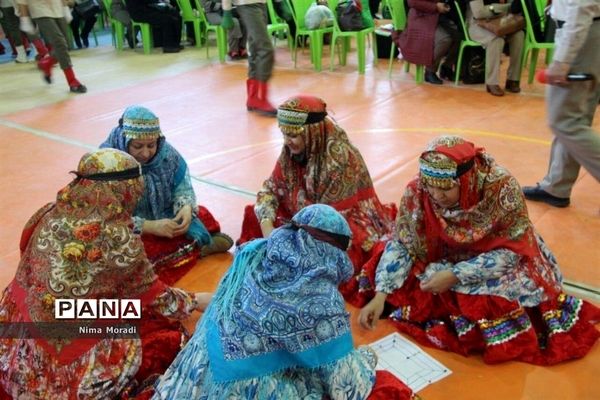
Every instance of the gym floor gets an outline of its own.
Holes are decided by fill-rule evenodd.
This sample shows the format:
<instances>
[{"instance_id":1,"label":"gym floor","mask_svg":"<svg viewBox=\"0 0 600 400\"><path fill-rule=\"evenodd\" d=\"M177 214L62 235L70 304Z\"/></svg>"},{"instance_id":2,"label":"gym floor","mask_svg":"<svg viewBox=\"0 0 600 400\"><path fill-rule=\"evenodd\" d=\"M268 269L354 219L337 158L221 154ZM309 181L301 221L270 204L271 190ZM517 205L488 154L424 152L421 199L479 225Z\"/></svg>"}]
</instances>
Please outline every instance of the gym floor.
<instances>
[{"instance_id":1,"label":"gym floor","mask_svg":"<svg viewBox=\"0 0 600 400\"><path fill-rule=\"evenodd\" d=\"M271 171L283 143L276 121L245 111L246 61L218 63L214 46L208 59L205 49L187 48L179 54L162 54L158 49L145 56L140 49L117 52L107 39L100 46L71 52L77 77L88 87L88 94L70 94L62 73L56 68L52 86L44 83L34 63L18 64L0 59L0 266L0 289L8 285L19 263L18 245L21 229L34 211L55 198L56 192L73 178L67 171L74 170L80 157L103 141L127 106L140 103L158 114L165 137L187 158L199 202L209 208L221 223L223 231L235 238L239 235L244 206L254 201L255 194ZM374 64L370 54L365 75L358 75L355 52L351 53L347 65L329 70L329 46L325 46L322 73L312 70L308 49L299 54L296 69L284 42L278 41L270 97L275 105L298 92L322 96L332 114L364 156L379 195L383 202L398 202L406 182L417 172L417 157L431 138L445 133L458 134L484 147L524 185L535 184L546 172L552 136L545 122L544 89L539 83L527 84L523 73L522 93L497 98L486 93L484 85L416 85L414 78L415 68L406 73L398 60L389 79L387 59ZM532 400L599 399L600 344L584 359L546 368L517 362L486 366L478 355L466 357L429 348L423 349L454 372L418 393L424 400L465 399ZM570 208L558 209L539 203L528 202L531 219L560 261L567 291L600 304L600 185L583 169L572 194ZM193 291L213 290L232 259L231 253L208 256L175 285ZM364 331L355 322L357 311L349 306L353 320L353 333L356 344L367 344L395 331L385 320L374 331ZM197 315L187 324L193 329Z\"/></svg>"}]
</instances>

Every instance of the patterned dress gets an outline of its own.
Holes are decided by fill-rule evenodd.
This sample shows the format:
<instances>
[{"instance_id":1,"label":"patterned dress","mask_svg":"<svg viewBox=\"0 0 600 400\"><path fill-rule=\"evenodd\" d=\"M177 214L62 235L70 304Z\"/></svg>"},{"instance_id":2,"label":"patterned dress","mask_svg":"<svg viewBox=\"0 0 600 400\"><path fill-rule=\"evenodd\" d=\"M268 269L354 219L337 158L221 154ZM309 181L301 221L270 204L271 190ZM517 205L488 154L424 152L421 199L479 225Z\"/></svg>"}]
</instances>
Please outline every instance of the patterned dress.
<instances>
[{"instance_id":1,"label":"patterned dress","mask_svg":"<svg viewBox=\"0 0 600 400\"><path fill-rule=\"evenodd\" d=\"M275 230L268 240L262 239L250 242L239 251L232 265L219 286L212 302L192 338L157 384L154 399L257 399L366 399L374 387L376 359L372 350L365 347L357 350L353 348L349 322L343 299L337 288L340 282L351 277L353 268L347 254L339 248L315 237L304 228L294 228L288 225ZM315 205L304 208L292 219L299 225L305 224L328 234L350 235L348 224L329 206ZM405 395L387 398L409 399L409 389ZM397 380L391 386L407 388Z\"/></svg>"},{"instance_id":2,"label":"patterned dress","mask_svg":"<svg viewBox=\"0 0 600 400\"><path fill-rule=\"evenodd\" d=\"M194 266L200 256L201 247L212 242L211 235L220 232L220 225L206 208L202 206L196 206L196 197L192 186L188 167L182 156L161 135L158 139L157 154L147 163L142 165L142 171L144 178L144 193L134 212L135 231L141 232L144 220L156 220L174 217L180 209L187 205L197 210L192 216L192 222L186 235L170 239L146 234L142 237L147 254L161 280L167 284L172 284L180 278ZM127 151L128 143L132 139L124 136L122 126L115 127L105 142L100 145L101 148L113 148L123 151Z\"/></svg>"},{"instance_id":3,"label":"patterned dress","mask_svg":"<svg viewBox=\"0 0 600 400\"><path fill-rule=\"evenodd\" d=\"M21 243L22 257L15 277L0 297L0 322L3 327L20 327L25 330L0 336L0 388L12 397L43 400L112 399L135 387L136 383L165 370L180 349L183 329L177 319L186 318L197 306L196 300L186 292L168 287L158 281L146 256L139 235L133 234L131 215L143 188L139 165L131 156L117 150L106 149L84 155L80 163L76 179L58 193L56 201L40 209L28 222L23 232ZM136 333L128 337L114 337L108 334L86 335L76 327L81 321L55 320L55 299L140 299L143 317L136 325ZM53 334L53 330L75 326L70 335ZM137 171L137 177L118 177L124 171ZM115 172L117 177L105 177Z\"/></svg>"},{"instance_id":4,"label":"patterned dress","mask_svg":"<svg viewBox=\"0 0 600 400\"><path fill-rule=\"evenodd\" d=\"M246 207L239 244L262 236L260 221L267 219L273 221L275 227L281 226L303 207L317 203L330 205L343 215L349 224L352 231L352 244L348 252L355 268L355 276L359 273L362 266L371 256L374 246L393 232L393 224L397 208L392 204L386 205L381 203L375 192L368 169L358 149L351 144L344 130L327 117L321 122L304 125L302 133L306 147L305 154L301 157L293 156L285 145L272 173L264 183L257 195L256 205ZM353 279L339 287L346 300L356 305L361 303L357 280ZM296 102L288 101L285 105L299 109L306 107L302 101Z\"/></svg>"},{"instance_id":5,"label":"patterned dress","mask_svg":"<svg viewBox=\"0 0 600 400\"><path fill-rule=\"evenodd\" d=\"M379 259L375 258L363 269L360 289L371 294L375 291L389 294L386 300L394 307L389 317L401 331L409 334L423 344L463 354L482 351L484 361L491 363L516 360L537 364L548 365L585 356L600 335L593 324L600 320L600 310L591 304L564 293L561 286L562 277L555 258L532 226L521 190L516 180L484 151L458 137L446 136L434 141L423 155L433 153L443 154L457 165L473 165L457 181L460 186L460 204L451 208L440 207L433 201L426 188L424 173L434 174L437 169L424 170L409 183L400 204L395 237L387 243ZM420 283L439 271L451 271L460 281L449 290L438 294L421 290Z\"/></svg>"}]
</instances>

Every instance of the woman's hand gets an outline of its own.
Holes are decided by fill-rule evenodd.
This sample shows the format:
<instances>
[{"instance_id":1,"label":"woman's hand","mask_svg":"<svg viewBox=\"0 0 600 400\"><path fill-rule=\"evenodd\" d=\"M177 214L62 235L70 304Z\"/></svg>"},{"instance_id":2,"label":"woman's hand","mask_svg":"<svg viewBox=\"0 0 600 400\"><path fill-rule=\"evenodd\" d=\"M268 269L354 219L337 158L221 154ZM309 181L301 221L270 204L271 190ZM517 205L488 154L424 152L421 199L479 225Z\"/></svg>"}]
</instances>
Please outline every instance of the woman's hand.
<instances>
[{"instance_id":1,"label":"woman's hand","mask_svg":"<svg viewBox=\"0 0 600 400\"><path fill-rule=\"evenodd\" d=\"M358 320L360 324L363 328L373 330L376 326L377 322L383 312L387 293L377 292L374 298L365 306L361 309Z\"/></svg>"},{"instance_id":2,"label":"woman's hand","mask_svg":"<svg viewBox=\"0 0 600 400\"><path fill-rule=\"evenodd\" d=\"M264 238L270 237L269 236L274 229L273 221L267 219L263 219L260 223L261 230Z\"/></svg>"},{"instance_id":3,"label":"woman's hand","mask_svg":"<svg viewBox=\"0 0 600 400\"><path fill-rule=\"evenodd\" d=\"M173 220L178 226L174 233L176 237L185 234L189 229L192 219L192 207L189 205L184 205L179 211Z\"/></svg>"},{"instance_id":4,"label":"woman's hand","mask_svg":"<svg viewBox=\"0 0 600 400\"><path fill-rule=\"evenodd\" d=\"M195 294L195 300L197 304L196 309L197 310L203 313L208 306L212 299L213 295L213 293L207 292L199 292Z\"/></svg>"},{"instance_id":5,"label":"woman's hand","mask_svg":"<svg viewBox=\"0 0 600 400\"><path fill-rule=\"evenodd\" d=\"M450 6L447 4L442 2L438 2L437 1L436 6L438 13L443 14L448 13L450 10Z\"/></svg>"},{"instance_id":6,"label":"woman's hand","mask_svg":"<svg viewBox=\"0 0 600 400\"><path fill-rule=\"evenodd\" d=\"M142 232L146 234L150 234L161 237L172 238L178 236L176 233L180 224L171 219L162 219L160 220L144 220Z\"/></svg>"},{"instance_id":7,"label":"woman's hand","mask_svg":"<svg viewBox=\"0 0 600 400\"><path fill-rule=\"evenodd\" d=\"M436 272L427 280L421 282L420 286L421 290L435 294L442 293L448 290L455 285L459 281L452 271L448 270L445 270Z\"/></svg>"}]
</instances>

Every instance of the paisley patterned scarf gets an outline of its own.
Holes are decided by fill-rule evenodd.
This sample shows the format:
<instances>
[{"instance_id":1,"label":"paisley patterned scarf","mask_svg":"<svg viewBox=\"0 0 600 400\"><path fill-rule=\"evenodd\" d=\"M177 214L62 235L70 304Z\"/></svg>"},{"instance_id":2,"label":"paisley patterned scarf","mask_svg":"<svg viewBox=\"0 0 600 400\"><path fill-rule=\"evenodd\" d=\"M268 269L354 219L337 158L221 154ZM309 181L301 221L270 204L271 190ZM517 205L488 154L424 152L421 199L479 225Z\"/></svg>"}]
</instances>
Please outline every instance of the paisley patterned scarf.
<instances>
[{"instance_id":1,"label":"paisley patterned scarf","mask_svg":"<svg viewBox=\"0 0 600 400\"><path fill-rule=\"evenodd\" d=\"M313 205L305 208L293 217L294 225L287 225L276 229L268 239L260 239L249 243L237 254L233 264L223 279L207 312L201 323L207 328L210 367L216 381L232 381L262 376L291 367L313 368L342 358L353 349L349 320L342 297L337 288L340 283L350 278L353 268L347 254L338 247L316 238L301 226L308 226L334 238L351 235L347 222L331 207L324 205Z\"/></svg>"},{"instance_id":2,"label":"paisley patterned scarf","mask_svg":"<svg viewBox=\"0 0 600 400\"><path fill-rule=\"evenodd\" d=\"M442 136L432 141L421 157L421 172L408 184L401 202L397 221L396 234L406 247L416 262L415 266L423 271L428 263L446 259L452 262L462 261L484 252L500 248L508 249L522 256L532 278L550 294L558 292L559 286L551 267L540 253L521 189L515 178L506 170L495 163L494 159L481 148L476 148L473 144L455 136ZM450 179L460 185L459 207L446 210L433 202L426 188L426 184L436 184L441 187L447 186L443 181Z\"/></svg>"}]
</instances>

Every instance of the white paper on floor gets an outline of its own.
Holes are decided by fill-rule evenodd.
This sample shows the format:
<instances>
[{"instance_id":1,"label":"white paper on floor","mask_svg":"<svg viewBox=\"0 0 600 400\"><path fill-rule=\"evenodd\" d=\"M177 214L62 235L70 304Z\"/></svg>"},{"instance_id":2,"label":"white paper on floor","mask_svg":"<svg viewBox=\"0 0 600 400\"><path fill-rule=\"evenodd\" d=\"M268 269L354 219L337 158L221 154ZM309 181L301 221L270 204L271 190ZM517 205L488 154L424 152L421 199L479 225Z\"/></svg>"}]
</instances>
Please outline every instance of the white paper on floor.
<instances>
[{"instance_id":1,"label":"white paper on floor","mask_svg":"<svg viewBox=\"0 0 600 400\"><path fill-rule=\"evenodd\" d=\"M451 370L426 353L419 347L395 332L375 342L370 345L378 355L378 360L377 369L383 369L390 372L400 379L416 393L430 384L435 382L451 374Z\"/></svg>"}]
</instances>

